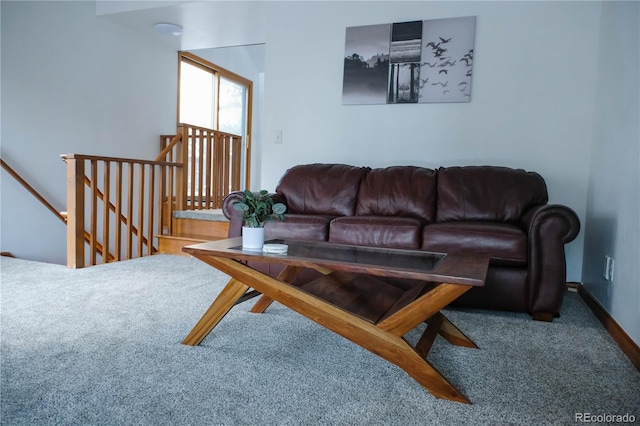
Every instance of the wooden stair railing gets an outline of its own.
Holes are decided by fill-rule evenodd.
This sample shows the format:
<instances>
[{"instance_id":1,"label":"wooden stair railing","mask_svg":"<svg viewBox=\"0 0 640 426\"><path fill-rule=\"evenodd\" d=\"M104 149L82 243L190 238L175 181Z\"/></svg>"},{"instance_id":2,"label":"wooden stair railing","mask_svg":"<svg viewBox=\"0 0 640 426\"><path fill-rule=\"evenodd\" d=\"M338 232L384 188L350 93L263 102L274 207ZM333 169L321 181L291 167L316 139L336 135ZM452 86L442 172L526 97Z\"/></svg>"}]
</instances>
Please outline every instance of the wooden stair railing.
<instances>
[{"instance_id":1,"label":"wooden stair railing","mask_svg":"<svg viewBox=\"0 0 640 426\"><path fill-rule=\"evenodd\" d=\"M125 226L128 225L128 219L120 211L119 218L117 216L116 219L123 223ZM103 193L98 188L96 194L100 201L105 202L105 198ZM111 201L107 200L109 208L111 212L116 213L116 207ZM85 175L85 184L87 187L91 187L91 180ZM134 234L138 234L138 229L134 226L132 226L132 231ZM143 244L148 245L147 237L143 236ZM89 242L90 238L86 237L84 241ZM110 254L110 260L114 259L113 255ZM61 212L66 216L67 216L67 212ZM89 233L85 231L85 232L88 237ZM101 248L98 252L102 253Z\"/></svg>"},{"instance_id":2,"label":"wooden stair railing","mask_svg":"<svg viewBox=\"0 0 640 426\"><path fill-rule=\"evenodd\" d=\"M64 215L54 207L28 183L14 170L2 159L0 159L0 165L19 183L31 194L39 201L48 209L59 219L66 224L66 219Z\"/></svg>"},{"instance_id":3,"label":"wooden stair railing","mask_svg":"<svg viewBox=\"0 0 640 426\"><path fill-rule=\"evenodd\" d=\"M99 256L103 263L154 254L157 250L153 243L155 229L158 235L172 233L173 210L221 209L224 198L228 193L240 189L242 161L242 140L240 136L187 124L179 124L177 135L161 136L161 152L155 161L73 154L61 156L67 164L67 212L59 212L0 158L1 166L67 226L67 266L75 268L83 267L88 253L89 265L97 264ZM88 219L89 229L84 228ZM127 192L123 200L125 184ZM89 176L85 173L88 164ZM98 233L103 237L99 242ZM115 170L112 174L112 163Z\"/></svg>"},{"instance_id":4,"label":"wooden stair railing","mask_svg":"<svg viewBox=\"0 0 640 426\"><path fill-rule=\"evenodd\" d=\"M103 263L154 254L156 249L153 244L154 234L162 234L163 215L167 214L171 215L173 203L169 203L169 208L163 208L164 201L176 199L177 204L183 203L176 177L182 175L182 164L162 161L149 161L132 159L74 154L69 154L61 156L67 164L67 267L78 268L86 266L84 236L86 227L85 217L89 219L88 228L89 240L88 249L89 265L97 265L99 255ZM102 256L99 247L98 235L101 235L101 245L114 256Z\"/></svg>"},{"instance_id":5,"label":"wooden stair railing","mask_svg":"<svg viewBox=\"0 0 640 426\"><path fill-rule=\"evenodd\" d=\"M240 189L242 168L242 140L241 136L192 125L180 123L177 127L177 135L173 136L162 135L160 139L161 154L157 157L157 161L174 161L184 164L184 177L180 177L178 184L185 196L182 204L175 207L180 210L218 209L222 207L224 197L233 191Z\"/></svg>"},{"instance_id":6,"label":"wooden stair railing","mask_svg":"<svg viewBox=\"0 0 640 426\"><path fill-rule=\"evenodd\" d=\"M2 159L0 157L0 165L19 183L59 219L66 225L67 223L67 216L66 212L60 212L50 203L36 190L12 168ZM97 243L97 250L102 256L102 245ZM84 236L85 241L89 242L89 233L85 231ZM9 254L2 254L6 256L16 257L7 252ZM107 256L111 259L114 257L109 254Z\"/></svg>"}]
</instances>

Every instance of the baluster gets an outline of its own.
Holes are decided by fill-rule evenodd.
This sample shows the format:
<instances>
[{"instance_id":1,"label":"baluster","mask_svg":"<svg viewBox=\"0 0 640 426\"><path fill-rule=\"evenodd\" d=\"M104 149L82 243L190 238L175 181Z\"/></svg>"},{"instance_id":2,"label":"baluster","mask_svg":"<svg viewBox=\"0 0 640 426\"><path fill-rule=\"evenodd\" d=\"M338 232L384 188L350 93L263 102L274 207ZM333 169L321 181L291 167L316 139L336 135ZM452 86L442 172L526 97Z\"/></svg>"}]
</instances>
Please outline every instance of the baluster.
<instances>
[{"instance_id":1,"label":"baluster","mask_svg":"<svg viewBox=\"0 0 640 426\"><path fill-rule=\"evenodd\" d=\"M160 175L159 180L159 194L158 198L159 202L159 211L160 217L158 220L158 228L157 235L163 235L164 225L166 219L171 210L170 205L170 201L167 201L165 208L164 199L165 195L167 192L166 184L167 176L167 166L159 166L159 171Z\"/></svg>"},{"instance_id":2,"label":"baluster","mask_svg":"<svg viewBox=\"0 0 640 426\"><path fill-rule=\"evenodd\" d=\"M126 259L132 259L132 250L133 244L132 237L133 233L132 229L133 217L133 202L134 196L133 192L134 184L134 163L128 162L128 193L127 197L128 201L127 206L127 228Z\"/></svg>"},{"instance_id":3,"label":"baluster","mask_svg":"<svg viewBox=\"0 0 640 426\"><path fill-rule=\"evenodd\" d=\"M146 239L147 245L147 254L152 256L153 252L153 229L155 213L154 209L155 205L154 201L155 195L155 165L149 165L149 169L148 198L148 208L147 235Z\"/></svg>"},{"instance_id":4,"label":"baluster","mask_svg":"<svg viewBox=\"0 0 640 426\"><path fill-rule=\"evenodd\" d=\"M143 255L143 235L142 235L144 227L144 198L145 172L145 168L143 164L139 164L139 179L137 188L138 190L138 208L137 235L137 249L138 247L137 256L140 257Z\"/></svg>"},{"instance_id":5,"label":"baluster","mask_svg":"<svg viewBox=\"0 0 640 426\"><path fill-rule=\"evenodd\" d=\"M115 217L115 240L114 261L119 261L121 253L121 238L122 216L122 162L118 161L116 164L116 184Z\"/></svg>"},{"instance_id":6,"label":"baluster","mask_svg":"<svg viewBox=\"0 0 640 426\"><path fill-rule=\"evenodd\" d=\"M222 146L223 142L220 134L216 132L214 139L214 162L213 166L214 170L213 172L214 178L213 190L214 200L214 208L219 208L219 198L221 190L221 186L223 185L223 163L224 159Z\"/></svg>"},{"instance_id":7,"label":"baluster","mask_svg":"<svg viewBox=\"0 0 640 426\"><path fill-rule=\"evenodd\" d=\"M230 188L229 187L229 192L235 191L240 189L241 169L241 160L242 156L241 149L241 138L232 137L233 149L233 163L232 180L232 184Z\"/></svg>"},{"instance_id":8,"label":"baluster","mask_svg":"<svg viewBox=\"0 0 640 426\"><path fill-rule=\"evenodd\" d=\"M90 265L93 266L97 264L97 219L98 211L97 207L98 191L97 185L98 175L98 169L97 160L90 160L90 169L91 174L90 183L90 219L90 248L89 246Z\"/></svg>"},{"instance_id":9,"label":"baluster","mask_svg":"<svg viewBox=\"0 0 640 426\"><path fill-rule=\"evenodd\" d=\"M220 208L222 206L222 202L225 192L228 192L230 185L230 170L231 146L229 142L229 135L223 134L224 148L224 179L223 186L219 195L218 200L218 204L217 208Z\"/></svg>"},{"instance_id":10,"label":"baluster","mask_svg":"<svg viewBox=\"0 0 640 426\"><path fill-rule=\"evenodd\" d=\"M110 246L109 242L110 222L110 161L104 161L103 178L103 195L102 199L103 203L103 225L102 259L102 263L108 263L109 261L110 252L109 248Z\"/></svg>"},{"instance_id":11,"label":"baluster","mask_svg":"<svg viewBox=\"0 0 640 426\"><path fill-rule=\"evenodd\" d=\"M195 175L196 169L195 165L196 141L197 135L200 132L196 129L193 129L192 136L190 143L191 149L190 154L191 154L188 162L190 169L191 182L190 183L190 196L188 202L191 209L195 209L195 198L196 194L195 189L196 176Z\"/></svg>"},{"instance_id":12,"label":"baluster","mask_svg":"<svg viewBox=\"0 0 640 426\"><path fill-rule=\"evenodd\" d=\"M206 198L205 200L206 208L211 208L214 203L212 197L212 189L213 191L212 182L213 181L212 174L212 148L214 136L211 133L207 139L206 150L206 164L205 171L206 179L205 177L206 193Z\"/></svg>"},{"instance_id":13,"label":"baluster","mask_svg":"<svg viewBox=\"0 0 640 426\"><path fill-rule=\"evenodd\" d=\"M197 201L197 206L193 208L199 209L203 209L203 173L204 169L203 165L204 157L204 146L209 137L209 131L201 131L201 136L198 142L197 148L198 154L193 160L197 162L198 175L197 196L193 196Z\"/></svg>"},{"instance_id":14,"label":"baluster","mask_svg":"<svg viewBox=\"0 0 640 426\"><path fill-rule=\"evenodd\" d=\"M180 200L176 199L176 203L174 206L174 198L175 194L174 189L174 185L178 185L174 181L174 167L168 167L168 177L167 190L169 211L167 215L168 233L172 234L173 230L172 229L172 215L173 211L177 208L179 201Z\"/></svg>"}]
</instances>

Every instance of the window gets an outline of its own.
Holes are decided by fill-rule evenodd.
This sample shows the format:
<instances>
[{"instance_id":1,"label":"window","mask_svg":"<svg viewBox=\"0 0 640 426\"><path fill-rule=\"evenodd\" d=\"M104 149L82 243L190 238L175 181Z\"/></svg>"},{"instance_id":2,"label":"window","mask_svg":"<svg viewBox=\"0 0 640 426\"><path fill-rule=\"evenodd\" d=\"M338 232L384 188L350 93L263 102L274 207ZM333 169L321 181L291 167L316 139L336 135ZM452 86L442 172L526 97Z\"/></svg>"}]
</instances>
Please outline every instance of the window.
<instances>
[{"instance_id":1,"label":"window","mask_svg":"<svg viewBox=\"0 0 640 426\"><path fill-rule=\"evenodd\" d=\"M252 82L249 80L188 52L180 52L178 122L242 136L242 144L241 161L244 178L243 187L249 187L251 128L251 110Z\"/></svg>"}]
</instances>

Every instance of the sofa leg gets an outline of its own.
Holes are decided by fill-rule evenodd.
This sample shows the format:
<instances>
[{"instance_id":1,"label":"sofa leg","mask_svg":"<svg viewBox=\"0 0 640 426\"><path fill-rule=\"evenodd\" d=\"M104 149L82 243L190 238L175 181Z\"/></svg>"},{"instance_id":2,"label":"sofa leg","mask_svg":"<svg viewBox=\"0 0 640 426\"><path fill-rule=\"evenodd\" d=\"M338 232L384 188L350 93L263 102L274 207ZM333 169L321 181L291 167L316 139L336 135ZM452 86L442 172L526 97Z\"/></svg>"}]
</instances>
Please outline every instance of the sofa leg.
<instances>
[{"instance_id":1,"label":"sofa leg","mask_svg":"<svg viewBox=\"0 0 640 426\"><path fill-rule=\"evenodd\" d=\"M553 318L557 316L552 313L548 312L535 312L533 313L532 314L532 318L537 321L552 322Z\"/></svg>"}]
</instances>

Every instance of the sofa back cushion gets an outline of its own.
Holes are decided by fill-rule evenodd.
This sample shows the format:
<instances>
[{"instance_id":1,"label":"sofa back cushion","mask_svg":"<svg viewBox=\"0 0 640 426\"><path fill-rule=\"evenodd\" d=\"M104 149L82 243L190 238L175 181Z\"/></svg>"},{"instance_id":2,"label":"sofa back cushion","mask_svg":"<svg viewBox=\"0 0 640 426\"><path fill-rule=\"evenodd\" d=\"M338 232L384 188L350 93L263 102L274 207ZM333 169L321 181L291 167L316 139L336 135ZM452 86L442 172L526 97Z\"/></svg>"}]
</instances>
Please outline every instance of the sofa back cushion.
<instances>
[{"instance_id":1,"label":"sofa back cushion","mask_svg":"<svg viewBox=\"0 0 640 426\"><path fill-rule=\"evenodd\" d=\"M437 222L465 220L484 221L494 221L518 224L524 212L531 207L540 204L546 204L548 200L547 188L543 178L538 173L504 167L486 166L469 166L465 167L456 167L440 168L437 173Z\"/></svg>"},{"instance_id":2,"label":"sofa back cushion","mask_svg":"<svg viewBox=\"0 0 640 426\"><path fill-rule=\"evenodd\" d=\"M354 214L360 185L362 179L371 168L337 164L309 164L307 165L299 165L287 170L276 187L276 192L287 206L287 213L338 216L350 216Z\"/></svg>"},{"instance_id":3,"label":"sofa back cushion","mask_svg":"<svg viewBox=\"0 0 640 426\"><path fill-rule=\"evenodd\" d=\"M436 185L436 174L434 170L412 166L396 166L392 167L374 169L367 173L360 186L356 211L357 216L396 216L417 218L429 223L435 221Z\"/></svg>"}]
</instances>

